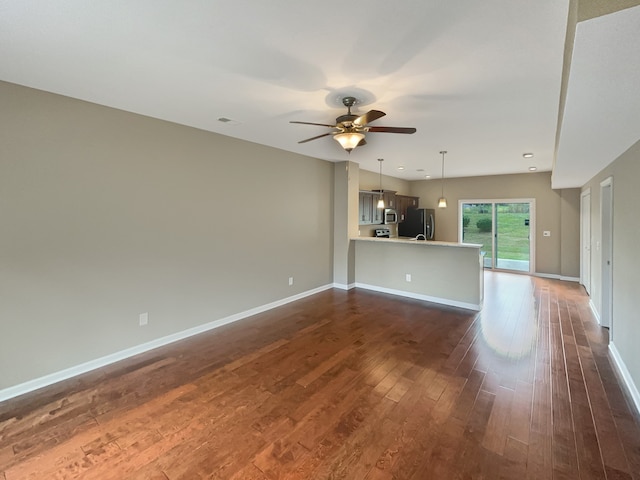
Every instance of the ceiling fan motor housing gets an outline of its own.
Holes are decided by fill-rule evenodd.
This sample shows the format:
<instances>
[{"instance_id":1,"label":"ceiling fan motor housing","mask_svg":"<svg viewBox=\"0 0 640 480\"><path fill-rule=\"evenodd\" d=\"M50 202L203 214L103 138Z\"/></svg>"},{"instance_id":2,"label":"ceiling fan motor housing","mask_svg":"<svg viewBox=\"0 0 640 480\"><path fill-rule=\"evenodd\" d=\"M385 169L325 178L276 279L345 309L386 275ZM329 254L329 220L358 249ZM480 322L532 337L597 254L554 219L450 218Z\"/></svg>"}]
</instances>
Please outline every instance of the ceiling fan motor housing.
<instances>
[{"instance_id":1,"label":"ceiling fan motor housing","mask_svg":"<svg viewBox=\"0 0 640 480\"><path fill-rule=\"evenodd\" d=\"M357 117L358 119L358 115L349 114L345 114L340 116L336 118L336 123L338 124L342 124L346 127L348 127L352 126L353 122Z\"/></svg>"}]
</instances>

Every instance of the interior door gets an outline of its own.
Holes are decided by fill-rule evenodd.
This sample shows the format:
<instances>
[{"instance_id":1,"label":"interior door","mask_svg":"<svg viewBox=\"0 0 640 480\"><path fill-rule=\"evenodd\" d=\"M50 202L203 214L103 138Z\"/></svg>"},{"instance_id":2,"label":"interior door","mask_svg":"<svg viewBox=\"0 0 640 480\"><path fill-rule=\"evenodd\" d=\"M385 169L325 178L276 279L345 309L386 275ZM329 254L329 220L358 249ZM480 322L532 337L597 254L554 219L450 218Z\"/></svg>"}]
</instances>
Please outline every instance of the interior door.
<instances>
[{"instance_id":1,"label":"interior door","mask_svg":"<svg viewBox=\"0 0 640 480\"><path fill-rule=\"evenodd\" d=\"M610 340L613 340L612 323L612 310L613 304L612 299L613 291L612 287L613 277L612 271L613 267L613 253L612 236L613 208L612 185L612 178L610 177L601 184L601 215L602 255L601 259L602 263L602 283L600 320L602 326L610 328Z\"/></svg>"},{"instance_id":2,"label":"interior door","mask_svg":"<svg viewBox=\"0 0 640 480\"><path fill-rule=\"evenodd\" d=\"M581 252L581 266L580 275L581 283L589 296L591 289L591 197L590 190L587 190L581 194Z\"/></svg>"}]
</instances>

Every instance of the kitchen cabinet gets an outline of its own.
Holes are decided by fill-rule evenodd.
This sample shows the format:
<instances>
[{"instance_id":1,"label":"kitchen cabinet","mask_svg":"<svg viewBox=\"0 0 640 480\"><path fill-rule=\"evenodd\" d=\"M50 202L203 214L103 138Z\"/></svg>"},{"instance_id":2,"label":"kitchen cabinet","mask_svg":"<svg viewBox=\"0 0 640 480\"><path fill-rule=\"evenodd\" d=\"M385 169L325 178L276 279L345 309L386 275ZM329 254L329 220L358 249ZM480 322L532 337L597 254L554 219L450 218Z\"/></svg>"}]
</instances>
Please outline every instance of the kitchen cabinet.
<instances>
[{"instance_id":1,"label":"kitchen cabinet","mask_svg":"<svg viewBox=\"0 0 640 480\"><path fill-rule=\"evenodd\" d=\"M380 197L380 190L375 190L371 191L359 191L359 225L379 224L383 223L384 210L376 208ZM383 200L386 208L394 209L398 210L399 206L398 198L403 196L397 196L395 191L383 191ZM404 197L409 199L413 199L413 203L409 202L409 206L417 206L417 201L418 197ZM406 215L406 206L404 211ZM400 215L399 210L397 215Z\"/></svg>"},{"instance_id":2,"label":"kitchen cabinet","mask_svg":"<svg viewBox=\"0 0 640 480\"><path fill-rule=\"evenodd\" d=\"M383 195L383 199L385 204L385 208L396 209L397 209L396 193L393 191L384 191Z\"/></svg>"},{"instance_id":3,"label":"kitchen cabinet","mask_svg":"<svg viewBox=\"0 0 640 480\"><path fill-rule=\"evenodd\" d=\"M377 208L379 197L379 193L372 191L359 191L359 224L362 225L381 224L383 220L383 210Z\"/></svg>"},{"instance_id":4,"label":"kitchen cabinet","mask_svg":"<svg viewBox=\"0 0 640 480\"><path fill-rule=\"evenodd\" d=\"M385 208L395 209L397 208L396 193L395 191L386 190L382 189ZM379 199L380 190L372 190L373 194L374 194L376 199L376 204Z\"/></svg>"},{"instance_id":5,"label":"kitchen cabinet","mask_svg":"<svg viewBox=\"0 0 640 480\"><path fill-rule=\"evenodd\" d=\"M406 218L407 208L419 208L419 197L410 196L402 195L395 195L396 203L396 208L398 215L398 223L401 223Z\"/></svg>"},{"instance_id":6,"label":"kitchen cabinet","mask_svg":"<svg viewBox=\"0 0 640 480\"><path fill-rule=\"evenodd\" d=\"M389 190L382 190L383 194L382 196L385 206L385 208L390 209L397 209L396 192ZM380 199L380 190L376 190L372 190L376 198L376 202Z\"/></svg>"},{"instance_id":7,"label":"kitchen cabinet","mask_svg":"<svg viewBox=\"0 0 640 480\"><path fill-rule=\"evenodd\" d=\"M382 224L382 220L383 210L376 207L379 199L379 195L375 194L373 196L372 202L373 218L372 223L375 224Z\"/></svg>"},{"instance_id":8,"label":"kitchen cabinet","mask_svg":"<svg viewBox=\"0 0 640 480\"><path fill-rule=\"evenodd\" d=\"M374 207L373 198L374 194L371 192L365 192L361 191L359 194L359 224L363 225L372 224L374 216Z\"/></svg>"}]
</instances>

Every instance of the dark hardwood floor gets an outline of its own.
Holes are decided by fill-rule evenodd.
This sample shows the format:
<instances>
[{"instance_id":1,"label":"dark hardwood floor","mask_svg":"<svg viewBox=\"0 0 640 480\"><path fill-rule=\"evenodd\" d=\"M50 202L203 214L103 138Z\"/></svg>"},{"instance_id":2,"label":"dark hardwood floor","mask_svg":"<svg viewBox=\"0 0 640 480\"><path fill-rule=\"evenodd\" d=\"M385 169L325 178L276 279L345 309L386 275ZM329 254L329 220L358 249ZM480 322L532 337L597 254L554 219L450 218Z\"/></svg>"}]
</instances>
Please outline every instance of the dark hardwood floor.
<instances>
[{"instance_id":1,"label":"dark hardwood floor","mask_svg":"<svg viewBox=\"0 0 640 480\"><path fill-rule=\"evenodd\" d=\"M640 422L614 372L607 350L607 331L598 327L588 307L588 299L578 284L518 275L487 273L484 309L480 314L366 291L327 291L288 305L0 404L0 479L287 479L592 479L640 479Z\"/></svg>"}]
</instances>

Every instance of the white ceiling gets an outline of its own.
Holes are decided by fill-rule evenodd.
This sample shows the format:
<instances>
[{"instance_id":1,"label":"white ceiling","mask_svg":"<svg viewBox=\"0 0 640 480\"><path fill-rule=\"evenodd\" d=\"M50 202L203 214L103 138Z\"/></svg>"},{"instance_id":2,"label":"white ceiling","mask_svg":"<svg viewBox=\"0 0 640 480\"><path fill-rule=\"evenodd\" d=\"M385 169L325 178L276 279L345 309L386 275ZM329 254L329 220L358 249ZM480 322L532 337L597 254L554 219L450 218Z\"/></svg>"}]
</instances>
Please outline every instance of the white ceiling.
<instances>
[{"instance_id":1,"label":"white ceiling","mask_svg":"<svg viewBox=\"0 0 640 480\"><path fill-rule=\"evenodd\" d=\"M115 0L107 2L80 0L0 0L0 79L332 161L353 160L367 170L378 172L378 158L385 158L384 173L403 179L422 179L427 174L440 178L441 150L447 150L446 177L526 172L531 164L546 172L553 166L564 47L569 0L404 1L372 0L361 2L270 0L203 1ZM346 154L330 136L301 145L296 142L329 131L323 127L289 124L289 120L329 123L346 111L340 99L348 94L360 99L355 114L374 108L388 113L372 125L417 127L416 135L368 133L366 145ZM586 81L572 74L560 151L553 180L562 186L580 186L572 177L582 168L576 158L585 106L571 95ZM594 33L581 26L575 52L589 60L589 51L580 53ZM526 160L521 155L532 151L536 157ZM221 116L235 121L226 124L218 121ZM588 71L589 79L601 71Z\"/></svg>"}]
</instances>

